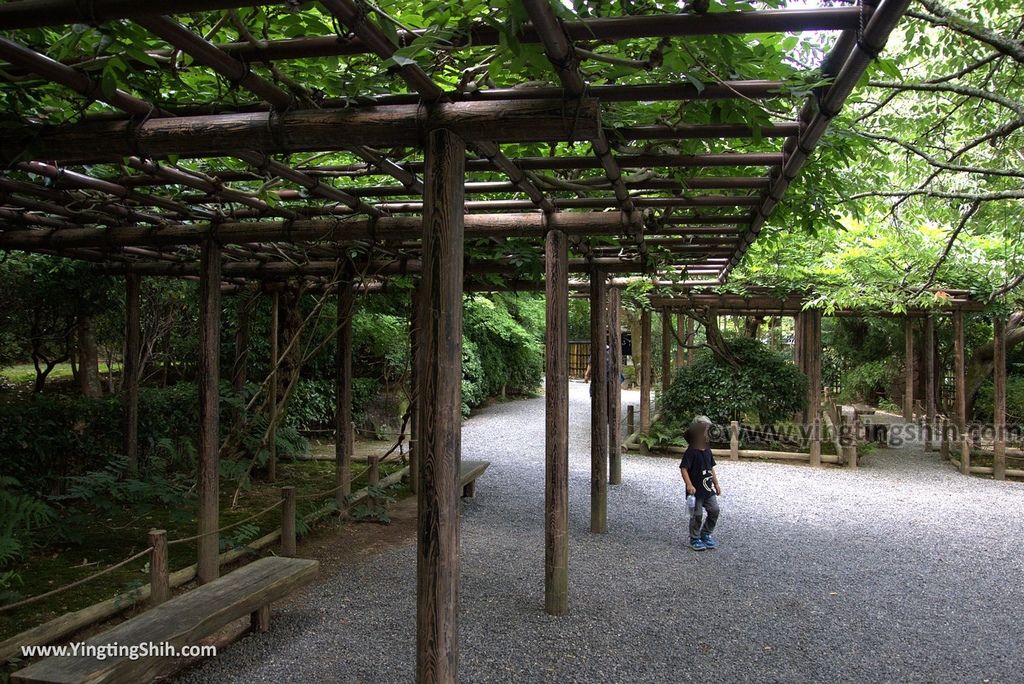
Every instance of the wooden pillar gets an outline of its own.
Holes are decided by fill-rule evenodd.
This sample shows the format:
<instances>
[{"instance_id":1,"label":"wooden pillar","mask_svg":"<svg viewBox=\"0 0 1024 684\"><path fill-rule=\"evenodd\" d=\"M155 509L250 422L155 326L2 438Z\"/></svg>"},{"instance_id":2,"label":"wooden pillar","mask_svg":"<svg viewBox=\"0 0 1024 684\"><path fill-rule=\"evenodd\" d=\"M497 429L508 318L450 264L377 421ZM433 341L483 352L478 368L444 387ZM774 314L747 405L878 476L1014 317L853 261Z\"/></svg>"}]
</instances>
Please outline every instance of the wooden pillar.
<instances>
[{"instance_id":1,"label":"wooden pillar","mask_svg":"<svg viewBox=\"0 0 1024 684\"><path fill-rule=\"evenodd\" d=\"M268 392L268 416L269 426L267 436L267 446L268 452L266 470L266 478L268 482L275 482L276 476L277 448L276 450L277 418L279 399L279 387L280 375L279 371L280 357L279 345L280 335L280 291L275 288L271 294L269 342L271 371Z\"/></svg>"},{"instance_id":2,"label":"wooden pillar","mask_svg":"<svg viewBox=\"0 0 1024 684\"><path fill-rule=\"evenodd\" d=\"M140 300L141 280L139 275L129 272L126 277L126 315L125 338L125 355L123 367L124 389L124 446L129 474L134 477L138 474L138 432L139 410L139 391L141 356L140 337Z\"/></svg>"},{"instance_id":3,"label":"wooden pillar","mask_svg":"<svg viewBox=\"0 0 1024 684\"><path fill-rule=\"evenodd\" d=\"M914 418L914 356L913 323L912 319L908 317L904 321L905 363L905 367L903 407L903 416L904 422L912 422Z\"/></svg>"},{"instance_id":4,"label":"wooden pillar","mask_svg":"<svg viewBox=\"0 0 1024 684\"><path fill-rule=\"evenodd\" d=\"M562 231L553 230L548 232L545 245L546 337L545 407L546 415L545 452L545 611L552 615L564 615L568 613L568 332L568 239Z\"/></svg>"},{"instance_id":5,"label":"wooden pillar","mask_svg":"<svg viewBox=\"0 0 1024 684\"><path fill-rule=\"evenodd\" d=\"M419 310L420 306L419 287L418 281L411 295L410 316L410 394L409 417L409 481L410 491L415 494L419 487L419 449L420 429L418 399L420 391L419 382L419 345L420 325Z\"/></svg>"},{"instance_id":6,"label":"wooden pillar","mask_svg":"<svg viewBox=\"0 0 1024 684\"><path fill-rule=\"evenodd\" d=\"M993 472L995 480L1004 480L1006 476L1006 356L1005 319L997 315L993 321L994 403L994 443Z\"/></svg>"},{"instance_id":7,"label":"wooden pillar","mask_svg":"<svg viewBox=\"0 0 1024 684\"><path fill-rule=\"evenodd\" d=\"M379 484L380 476L380 458L376 455L370 455L367 459L367 482L368 486L374 487Z\"/></svg>"},{"instance_id":8,"label":"wooden pillar","mask_svg":"<svg viewBox=\"0 0 1024 684\"><path fill-rule=\"evenodd\" d=\"M171 593L169 577L168 554L166 531L161 529L154 529L149 531L148 537L151 548L149 573L150 579L150 589L149 606L153 607L169 600Z\"/></svg>"},{"instance_id":9,"label":"wooden pillar","mask_svg":"<svg viewBox=\"0 0 1024 684\"><path fill-rule=\"evenodd\" d=\"M955 443L959 444L961 452L961 472L969 475L970 459L970 448L969 441L966 436L966 367L963 311L956 309L953 313L954 356L955 409L956 433Z\"/></svg>"},{"instance_id":10,"label":"wooden pillar","mask_svg":"<svg viewBox=\"0 0 1024 684\"><path fill-rule=\"evenodd\" d=\"M610 484L622 484L621 465L621 369L622 365L620 308L621 294L619 288L610 288L607 299L610 362L608 370L608 418L609 430L608 453L608 480Z\"/></svg>"},{"instance_id":11,"label":"wooden pillar","mask_svg":"<svg viewBox=\"0 0 1024 684\"><path fill-rule=\"evenodd\" d=\"M635 405L630 404L627 406L626 421L626 429L628 434L631 435L635 432Z\"/></svg>"},{"instance_id":12,"label":"wooden pillar","mask_svg":"<svg viewBox=\"0 0 1024 684\"><path fill-rule=\"evenodd\" d=\"M813 466L821 466L821 438L822 412L821 408L822 392L822 339L821 335L822 315L821 310L807 310L803 316L803 326L802 347L805 357L805 366L808 377L808 404L807 421L811 431L809 446L809 463ZM842 434L842 424L838 422L835 426L840 438ZM841 418L841 407L837 411Z\"/></svg>"},{"instance_id":13,"label":"wooden pillar","mask_svg":"<svg viewBox=\"0 0 1024 684\"><path fill-rule=\"evenodd\" d=\"M335 415L335 467L336 503L338 510L344 514L351 491L354 432L352 420L352 319L354 311L353 286L350 267L346 266L344 275L337 287L337 315L335 377L336 398Z\"/></svg>"},{"instance_id":14,"label":"wooden pillar","mask_svg":"<svg viewBox=\"0 0 1024 684\"><path fill-rule=\"evenodd\" d=\"M686 316L686 336L685 338L687 346L686 355L686 365L691 366L694 364L696 352L695 347L695 334L696 326L694 320L688 316Z\"/></svg>"},{"instance_id":15,"label":"wooden pillar","mask_svg":"<svg viewBox=\"0 0 1024 684\"><path fill-rule=\"evenodd\" d=\"M802 371L806 372L804 361L803 347L804 327L804 313L800 312L793 317L794 339L793 359L796 364Z\"/></svg>"},{"instance_id":16,"label":"wooden pillar","mask_svg":"<svg viewBox=\"0 0 1024 684\"><path fill-rule=\"evenodd\" d=\"M925 317L922 343L923 349L923 357L921 371L924 377L925 444L926 450L933 450L935 446L935 429L937 401L936 396L936 379L934 371L935 361L935 334L934 317L930 314Z\"/></svg>"},{"instance_id":17,"label":"wooden pillar","mask_svg":"<svg viewBox=\"0 0 1024 684\"><path fill-rule=\"evenodd\" d=\"M651 411L650 398L652 379L652 367L651 312L647 308L641 311L641 347L640 386L640 432L645 434L649 431L651 423Z\"/></svg>"},{"instance_id":18,"label":"wooden pillar","mask_svg":"<svg viewBox=\"0 0 1024 684\"><path fill-rule=\"evenodd\" d=\"M199 419L198 453L199 463L198 492L199 498L198 533L198 580L206 584L219 576L219 446L219 382L221 279L221 247L211 240L202 244L200 264L200 303L198 375Z\"/></svg>"},{"instance_id":19,"label":"wooden pillar","mask_svg":"<svg viewBox=\"0 0 1024 684\"><path fill-rule=\"evenodd\" d=\"M461 440L462 324L463 317L464 195L465 142L448 130L433 130L426 135L423 220L421 306L420 428L417 558L417 681L421 683L458 682L458 643L457 620L459 585L459 533L458 516Z\"/></svg>"},{"instance_id":20,"label":"wooden pillar","mask_svg":"<svg viewBox=\"0 0 1024 684\"><path fill-rule=\"evenodd\" d=\"M689 332L687 328L692 329L692 320L686 315L677 312L676 317L676 336L678 340L682 340L684 344L677 343L675 357L675 369L683 367L686 363L687 345L692 344L689 340Z\"/></svg>"},{"instance_id":21,"label":"wooden pillar","mask_svg":"<svg viewBox=\"0 0 1024 684\"><path fill-rule=\"evenodd\" d=\"M661 366L662 392L667 391L671 383L671 356L672 338L671 315L667 308L662 310L662 341Z\"/></svg>"},{"instance_id":22,"label":"wooden pillar","mask_svg":"<svg viewBox=\"0 0 1024 684\"><path fill-rule=\"evenodd\" d=\"M591 335L591 532L603 533L607 531L608 445L607 390L608 352L607 343L606 285L604 273L594 269L590 275ZM648 366L645 355L644 368Z\"/></svg>"}]
</instances>

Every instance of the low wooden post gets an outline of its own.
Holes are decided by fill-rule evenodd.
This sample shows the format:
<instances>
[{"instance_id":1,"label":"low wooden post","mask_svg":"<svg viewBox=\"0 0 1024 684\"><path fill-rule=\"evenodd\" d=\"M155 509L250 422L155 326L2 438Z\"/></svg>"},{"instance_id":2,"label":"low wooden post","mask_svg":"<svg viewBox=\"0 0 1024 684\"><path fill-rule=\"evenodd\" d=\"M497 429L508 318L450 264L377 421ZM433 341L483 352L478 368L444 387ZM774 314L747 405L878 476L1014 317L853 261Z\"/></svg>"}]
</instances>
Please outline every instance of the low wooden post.
<instances>
[{"instance_id":1,"label":"low wooden post","mask_svg":"<svg viewBox=\"0 0 1024 684\"><path fill-rule=\"evenodd\" d=\"M966 430L960 434L960 472L965 475L970 475L971 457L971 442L970 437Z\"/></svg>"},{"instance_id":2,"label":"low wooden post","mask_svg":"<svg viewBox=\"0 0 1024 684\"><path fill-rule=\"evenodd\" d=\"M124 446L129 474L134 478L138 473L138 443L140 352L140 300L141 283L139 274L129 272L126 277L126 315L125 338L125 355L123 367L124 385Z\"/></svg>"},{"instance_id":3,"label":"low wooden post","mask_svg":"<svg viewBox=\"0 0 1024 684\"><path fill-rule=\"evenodd\" d=\"M367 479L368 485L372 487L377 485L379 482L379 457L375 455L370 455L368 458L368 464Z\"/></svg>"},{"instance_id":4,"label":"low wooden post","mask_svg":"<svg viewBox=\"0 0 1024 684\"><path fill-rule=\"evenodd\" d=\"M354 433L352 419L352 319L354 311L353 286L350 267L346 266L344 279L338 283L337 298L337 319L335 373L336 403L335 410L335 481L336 487L335 500L338 511L343 513L346 509L348 499L351 494L352 462Z\"/></svg>"},{"instance_id":5,"label":"low wooden post","mask_svg":"<svg viewBox=\"0 0 1024 684\"><path fill-rule=\"evenodd\" d=\"M280 319L280 291L275 288L271 294L271 302L269 338L271 371L268 391L269 425L267 436L267 446L268 452L266 468L266 478L268 482L276 481L277 441L277 412L279 400L279 375L278 367L280 362L279 351Z\"/></svg>"},{"instance_id":6,"label":"low wooden post","mask_svg":"<svg viewBox=\"0 0 1024 684\"><path fill-rule=\"evenodd\" d=\"M840 413L840 424L836 427L840 432L840 441L843 453L839 455L844 458L847 468L856 468L858 458L856 442L850 438L850 433L851 427L848 423L848 418Z\"/></svg>"},{"instance_id":7,"label":"low wooden post","mask_svg":"<svg viewBox=\"0 0 1024 684\"><path fill-rule=\"evenodd\" d=\"M264 633L270 630L270 605L266 604L259 607L250 614L250 628L253 633Z\"/></svg>"},{"instance_id":8,"label":"low wooden post","mask_svg":"<svg viewBox=\"0 0 1024 684\"><path fill-rule=\"evenodd\" d=\"M908 317L904 321L905 363L903 407L903 418L905 423L909 423L913 421L914 415L914 355L913 332L913 323L912 319Z\"/></svg>"},{"instance_id":9,"label":"low wooden post","mask_svg":"<svg viewBox=\"0 0 1024 684\"><path fill-rule=\"evenodd\" d=\"M627 433L630 435L634 435L636 426L635 421L635 405L629 404L631 405L627 405L626 421L627 425Z\"/></svg>"},{"instance_id":10,"label":"low wooden post","mask_svg":"<svg viewBox=\"0 0 1024 684\"><path fill-rule=\"evenodd\" d=\"M650 397L652 378L652 368L651 311L645 308L641 313L641 352L640 381L640 432L645 434L650 431L651 421L651 401Z\"/></svg>"},{"instance_id":11,"label":"low wooden post","mask_svg":"<svg viewBox=\"0 0 1024 684\"><path fill-rule=\"evenodd\" d=\"M809 465L817 467L821 465L821 439L822 429L821 431L822 422L820 418L813 418L811 424L811 436L809 442ZM836 455L841 457L841 454Z\"/></svg>"},{"instance_id":12,"label":"low wooden post","mask_svg":"<svg viewBox=\"0 0 1024 684\"><path fill-rule=\"evenodd\" d=\"M662 393L667 392L671 383L671 360L672 332L671 313L666 309L662 309L662 338L661 367Z\"/></svg>"},{"instance_id":13,"label":"low wooden post","mask_svg":"<svg viewBox=\"0 0 1024 684\"><path fill-rule=\"evenodd\" d=\"M739 425L738 421L731 421L729 429L730 433L730 460L739 460Z\"/></svg>"},{"instance_id":14,"label":"low wooden post","mask_svg":"<svg viewBox=\"0 0 1024 684\"><path fill-rule=\"evenodd\" d=\"M609 344L610 363L608 370L608 419L609 429L608 452L608 476L609 484L622 484L621 456L621 367L622 363L621 344L621 329L619 313L621 296L619 288L609 288L607 307L608 314Z\"/></svg>"},{"instance_id":15,"label":"low wooden post","mask_svg":"<svg viewBox=\"0 0 1024 684\"><path fill-rule=\"evenodd\" d=\"M607 529L608 448L607 387L607 348L606 279L604 273L595 269L590 274L591 335L591 532L596 533L605 533Z\"/></svg>"},{"instance_id":16,"label":"low wooden post","mask_svg":"<svg viewBox=\"0 0 1024 684\"><path fill-rule=\"evenodd\" d=\"M939 443L940 457L943 461L950 459L949 420L944 415L939 418L940 432Z\"/></svg>"},{"instance_id":17,"label":"low wooden post","mask_svg":"<svg viewBox=\"0 0 1024 684\"><path fill-rule=\"evenodd\" d=\"M168 552L166 531L161 529L154 529L149 531L148 537L151 548L149 573L151 593L149 599L150 608L168 600L171 596L168 563Z\"/></svg>"},{"instance_id":18,"label":"low wooden post","mask_svg":"<svg viewBox=\"0 0 1024 684\"><path fill-rule=\"evenodd\" d=\"M281 487L282 505L282 517L281 554L286 557L295 557L297 553L296 501L295 488L291 486Z\"/></svg>"},{"instance_id":19,"label":"low wooden post","mask_svg":"<svg viewBox=\"0 0 1024 684\"><path fill-rule=\"evenodd\" d=\"M461 456L461 403L464 255L464 225L465 141L446 129L438 129L426 133L423 210L420 357L420 433L417 533L417 635L416 639L417 683L426 684L458 681L459 529L459 476Z\"/></svg>"},{"instance_id":20,"label":"low wooden post","mask_svg":"<svg viewBox=\"0 0 1024 684\"><path fill-rule=\"evenodd\" d=\"M1006 476L1006 358L1005 318L998 316L993 319L993 333L994 347L993 351L994 375L994 416L993 470L994 480L1005 480Z\"/></svg>"},{"instance_id":21,"label":"low wooden post","mask_svg":"<svg viewBox=\"0 0 1024 684\"><path fill-rule=\"evenodd\" d=\"M199 466L198 489L199 496L197 577L200 583L210 582L219 576L219 402L220 317L221 297L221 246L209 239L202 245L200 260L200 305L198 382L199 404L199 427L198 446Z\"/></svg>"},{"instance_id":22,"label":"low wooden post","mask_svg":"<svg viewBox=\"0 0 1024 684\"><path fill-rule=\"evenodd\" d=\"M562 231L553 230L548 232L545 242L546 335L545 416L545 613L560 616L568 613L568 385L569 378L568 355L568 239Z\"/></svg>"}]
</instances>

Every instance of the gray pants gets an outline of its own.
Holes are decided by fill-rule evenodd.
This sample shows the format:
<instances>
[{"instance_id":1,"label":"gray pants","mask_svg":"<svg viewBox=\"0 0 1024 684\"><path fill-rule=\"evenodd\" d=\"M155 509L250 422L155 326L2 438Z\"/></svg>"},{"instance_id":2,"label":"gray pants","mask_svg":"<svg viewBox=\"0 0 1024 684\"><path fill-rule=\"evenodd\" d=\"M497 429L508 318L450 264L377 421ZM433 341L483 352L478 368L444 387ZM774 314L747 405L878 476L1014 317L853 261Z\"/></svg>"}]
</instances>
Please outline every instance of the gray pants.
<instances>
[{"instance_id":1,"label":"gray pants","mask_svg":"<svg viewBox=\"0 0 1024 684\"><path fill-rule=\"evenodd\" d=\"M689 522L689 532L691 540L713 533L719 517L720 509L716 495L711 494L703 498L698 498ZM704 516L705 509L707 513L706 520Z\"/></svg>"}]
</instances>

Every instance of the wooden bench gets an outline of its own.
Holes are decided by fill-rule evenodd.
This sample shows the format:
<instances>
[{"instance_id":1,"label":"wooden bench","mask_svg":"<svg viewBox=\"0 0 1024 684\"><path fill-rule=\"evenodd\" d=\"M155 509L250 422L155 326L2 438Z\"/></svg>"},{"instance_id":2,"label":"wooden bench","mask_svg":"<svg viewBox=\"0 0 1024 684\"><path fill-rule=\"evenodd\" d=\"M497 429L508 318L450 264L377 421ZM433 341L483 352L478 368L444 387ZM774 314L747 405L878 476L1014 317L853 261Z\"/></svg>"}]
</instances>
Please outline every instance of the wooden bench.
<instances>
[{"instance_id":1,"label":"wooden bench","mask_svg":"<svg viewBox=\"0 0 1024 684\"><path fill-rule=\"evenodd\" d=\"M477 479L482 475L489 465L489 461L463 460L460 467L460 484L463 498L471 498L475 497L475 484Z\"/></svg>"},{"instance_id":2,"label":"wooden bench","mask_svg":"<svg viewBox=\"0 0 1024 684\"><path fill-rule=\"evenodd\" d=\"M296 558L268 557L254 561L214 581L196 588L142 613L86 641L87 645L101 647L115 643L123 647L139 644L171 644L180 652L181 647L195 645L204 637L208 636L237 619L250 615L253 631L266 631L269 627L270 605L313 580L319 569L319 561ZM145 682L174 669L181 660L158 655L148 655L132 660L126 655L114 654L102 660L86 655L49 657L12 674L13 683L40 683Z\"/></svg>"}]
</instances>

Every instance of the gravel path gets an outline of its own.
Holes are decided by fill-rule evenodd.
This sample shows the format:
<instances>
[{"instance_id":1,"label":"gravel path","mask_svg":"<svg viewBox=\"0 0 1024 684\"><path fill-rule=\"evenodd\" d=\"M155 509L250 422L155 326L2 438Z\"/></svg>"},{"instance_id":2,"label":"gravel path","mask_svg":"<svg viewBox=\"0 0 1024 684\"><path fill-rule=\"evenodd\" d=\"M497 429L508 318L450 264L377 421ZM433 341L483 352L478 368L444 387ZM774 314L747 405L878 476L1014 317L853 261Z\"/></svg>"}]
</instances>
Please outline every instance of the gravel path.
<instances>
[{"instance_id":1,"label":"gravel path","mask_svg":"<svg viewBox=\"0 0 1024 684\"><path fill-rule=\"evenodd\" d=\"M1020 681L1024 665L1024 558L1024 485L962 477L935 457L912 450L877 451L859 471L749 462L720 464L724 491L718 550L700 553L687 550L680 481L675 460L626 455L623 484L610 489L608 535L589 534L589 423L587 386L571 384L571 616L553 619L543 614L543 398L492 406L466 423L463 435L465 457L490 459L492 466L477 485L477 499L464 506L460 645L463 682L846 681ZM183 677L189 682L410 682L414 676L414 547L410 544L383 552L349 574L329 579L277 614L270 633L247 638Z\"/></svg>"}]
</instances>

